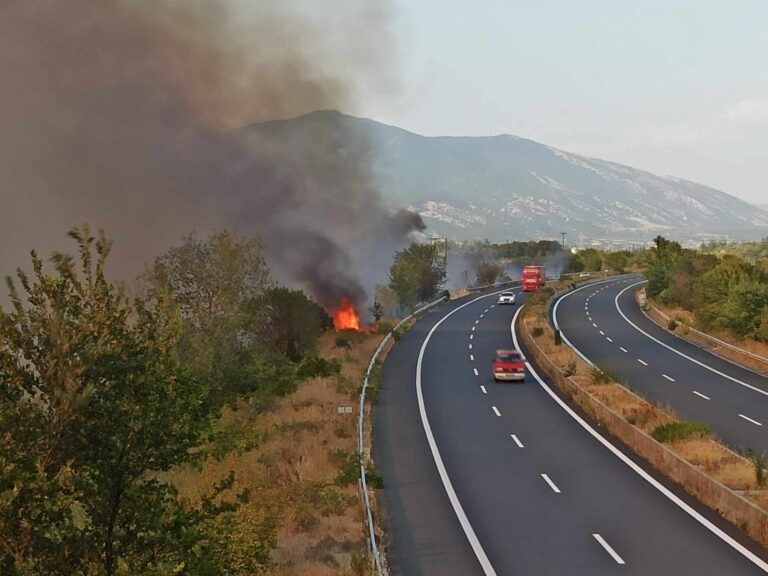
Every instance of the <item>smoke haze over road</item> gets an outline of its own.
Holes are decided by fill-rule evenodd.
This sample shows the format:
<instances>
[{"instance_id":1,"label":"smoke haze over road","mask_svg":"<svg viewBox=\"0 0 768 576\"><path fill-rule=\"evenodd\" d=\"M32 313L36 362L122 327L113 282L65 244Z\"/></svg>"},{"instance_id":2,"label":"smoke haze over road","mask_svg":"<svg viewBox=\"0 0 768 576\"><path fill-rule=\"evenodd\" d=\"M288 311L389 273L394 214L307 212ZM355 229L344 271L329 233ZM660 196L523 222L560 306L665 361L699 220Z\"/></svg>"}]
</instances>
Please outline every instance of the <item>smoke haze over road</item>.
<instances>
[{"instance_id":1,"label":"smoke haze over road","mask_svg":"<svg viewBox=\"0 0 768 576\"><path fill-rule=\"evenodd\" d=\"M4 275L29 260L25 255L32 247L44 254L65 247L65 231L84 222L106 231L115 241L111 271L118 277L129 281L153 258L193 229L201 233L227 228L263 238L269 262L280 279L307 289L326 307L336 304L342 294L362 303L365 293L354 263L371 259L369 253L405 243L408 232L422 226L417 218L384 210L362 155L340 172L325 174L321 165L297 170L258 155L237 136L233 129L252 122L288 117L324 108L355 109L357 94L366 86L389 82L394 75L389 24L392 16L388 1L338 2L339 19L319 19L277 0L263 1L246 12L223 0L6 0L0 7L0 221L0 272ZM365 239L366 231L381 234L387 241L378 245ZM309 186L315 173L323 174L323 189ZM344 33L344 44L330 41Z\"/></svg>"}]
</instances>

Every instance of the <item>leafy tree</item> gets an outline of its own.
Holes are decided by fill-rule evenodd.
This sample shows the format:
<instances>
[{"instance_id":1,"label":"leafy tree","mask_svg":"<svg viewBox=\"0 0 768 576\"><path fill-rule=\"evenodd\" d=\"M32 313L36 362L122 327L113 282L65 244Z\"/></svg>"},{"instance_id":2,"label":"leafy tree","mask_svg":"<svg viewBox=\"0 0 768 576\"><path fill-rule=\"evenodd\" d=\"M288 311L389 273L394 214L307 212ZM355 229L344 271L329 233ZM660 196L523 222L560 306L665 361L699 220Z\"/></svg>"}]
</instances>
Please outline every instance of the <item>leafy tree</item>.
<instances>
[{"instance_id":1,"label":"leafy tree","mask_svg":"<svg viewBox=\"0 0 768 576\"><path fill-rule=\"evenodd\" d=\"M178 307L182 320L181 335L176 348L181 362L210 387L217 403L230 400L237 394L253 389L253 376L247 368L256 353L265 352L260 343L269 321L265 305L253 305L263 302L263 296L270 285L269 272L263 259L259 242L223 231L204 239L192 235L157 259L151 271L144 279L145 292L150 300L167 297Z\"/></svg>"},{"instance_id":2,"label":"leafy tree","mask_svg":"<svg viewBox=\"0 0 768 576\"><path fill-rule=\"evenodd\" d=\"M272 351L283 355L293 361L298 361L307 353L313 350L317 339L333 325L331 319L322 307L310 299L301 291L280 287L268 289L259 299L252 300L250 305L263 310L266 320L260 332L261 341Z\"/></svg>"},{"instance_id":3,"label":"leafy tree","mask_svg":"<svg viewBox=\"0 0 768 576\"><path fill-rule=\"evenodd\" d=\"M45 274L41 258L32 253L32 276L18 271L20 288L9 278L11 311L0 311L0 470L0 565L8 575L91 574L95 575L187 573L183 566L214 564L203 528L204 511L188 509L177 500L174 489L157 478L156 473L190 461L192 451L208 428L207 389L177 365L174 352L179 332L178 316L162 297L151 309L128 299L104 278L104 265L111 245L102 235L95 240L86 228L69 233L79 246L79 270L73 257L58 253L52 258L53 274Z\"/></svg>"},{"instance_id":4,"label":"leafy tree","mask_svg":"<svg viewBox=\"0 0 768 576\"><path fill-rule=\"evenodd\" d=\"M424 302L434 297L445 280L445 268L443 259L438 256L434 247L427 244L413 244L408 248L396 253L393 264L390 269L390 288L397 294L400 304L409 309L419 302Z\"/></svg>"},{"instance_id":5,"label":"leafy tree","mask_svg":"<svg viewBox=\"0 0 768 576\"><path fill-rule=\"evenodd\" d=\"M479 286L486 286L492 284L494 284L503 273L503 270L496 264L485 261L478 262L475 267L476 283Z\"/></svg>"},{"instance_id":6,"label":"leafy tree","mask_svg":"<svg viewBox=\"0 0 768 576\"><path fill-rule=\"evenodd\" d=\"M629 262L628 254L623 251L617 251L615 252L609 252L604 255L603 262L606 267L619 273L623 273L627 267Z\"/></svg>"}]
</instances>

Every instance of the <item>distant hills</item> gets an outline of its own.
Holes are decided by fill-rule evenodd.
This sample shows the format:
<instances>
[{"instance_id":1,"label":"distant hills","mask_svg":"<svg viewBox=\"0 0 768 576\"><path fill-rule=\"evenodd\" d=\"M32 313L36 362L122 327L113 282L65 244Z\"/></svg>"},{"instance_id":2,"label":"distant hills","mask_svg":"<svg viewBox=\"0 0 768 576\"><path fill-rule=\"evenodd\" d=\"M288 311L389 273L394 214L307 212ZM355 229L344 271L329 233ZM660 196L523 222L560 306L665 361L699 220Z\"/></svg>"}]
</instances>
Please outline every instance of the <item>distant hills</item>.
<instances>
[{"instance_id":1,"label":"distant hills","mask_svg":"<svg viewBox=\"0 0 768 576\"><path fill-rule=\"evenodd\" d=\"M333 111L321 111L293 119L256 124L241 129L241 134L261 154L273 155L296 166L311 178L315 167L326 175L333 172L334 163L358 163L361 170L369 170L387 205L394 209L406 206L420 213L428 226L428 232L461 240L486 239L497 241L520 239L560 238L560 232L567 232L569 242L588 243L596 239L647 241L659 233L684 242L715 238L756 239L768 235L768 211L711 187L676 178L664 177L623 165L566 152L529 140L509 135L486 137L426 137L367 119L356 118Z\"/></svg>"}]
</instances>

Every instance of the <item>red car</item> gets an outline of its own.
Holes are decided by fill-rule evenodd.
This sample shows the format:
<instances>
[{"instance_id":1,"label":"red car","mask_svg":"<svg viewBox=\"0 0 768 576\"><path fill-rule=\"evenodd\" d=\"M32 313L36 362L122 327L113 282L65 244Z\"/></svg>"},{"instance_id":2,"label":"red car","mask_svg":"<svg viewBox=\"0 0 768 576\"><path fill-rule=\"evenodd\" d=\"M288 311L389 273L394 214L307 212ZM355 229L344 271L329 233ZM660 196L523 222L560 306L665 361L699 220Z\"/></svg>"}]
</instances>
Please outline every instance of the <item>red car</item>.
<instances>
[{"instance_id":1,"label":"red car","mask_svg":"<svg viewBox=\"0 0 768 576\"><path fill-rule=\"evenodd\" d=\"M493 373L495 381L505 380L514 381L524 381L525 377L525 369L523 357L517 350L497 350L493 362Z\"/></svg>"}]
</instances>

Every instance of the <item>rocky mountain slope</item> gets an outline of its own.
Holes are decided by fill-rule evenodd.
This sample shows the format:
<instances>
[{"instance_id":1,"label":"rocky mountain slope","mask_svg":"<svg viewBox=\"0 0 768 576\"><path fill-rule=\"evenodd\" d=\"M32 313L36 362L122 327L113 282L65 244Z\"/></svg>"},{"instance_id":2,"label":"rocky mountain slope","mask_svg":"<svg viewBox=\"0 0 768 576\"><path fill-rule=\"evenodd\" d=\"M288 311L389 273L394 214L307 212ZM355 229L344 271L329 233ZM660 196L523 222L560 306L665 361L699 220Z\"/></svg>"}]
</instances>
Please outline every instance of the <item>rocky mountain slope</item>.
<instances>
[{"instance_id":1,"label":"rocky mountain slope","mask_svg":"<svg viewBox=\"0 0 768 576\"><path fill-rule=\"evenodd\" d=\"M326 173L339 163L355 163L368 174L392 209L407 206L423 215L429 232L457 239L488 239L496 241L535 238L557 238L565 231L571 241L587 242L594 238L646 241L660 233L682 241L719 237L738 239L758 238L768 234L768 212L714 188L676 178L664 177L615 163L561 151L530 140L508 135L489 137L424 137L395 127L326 110L294 119L251 125L240 132L260 154L287 156L308 179L317 180L316 172Z\"/></svg>"}]
</instances>

